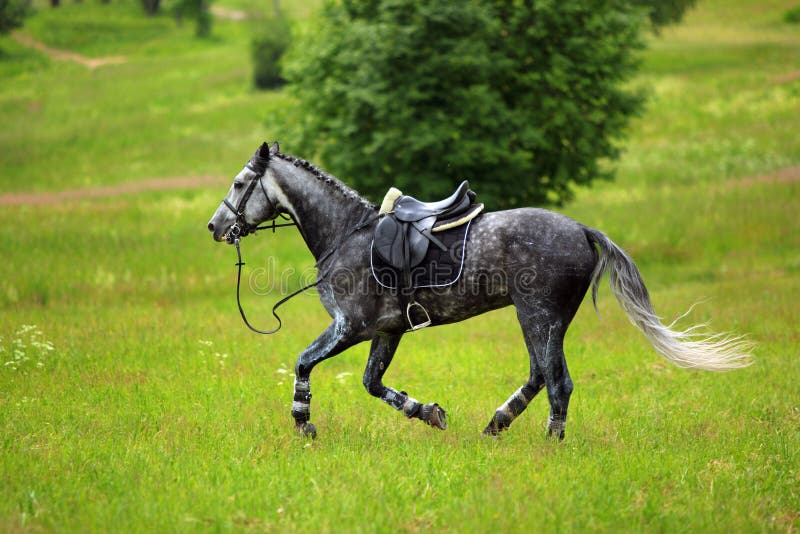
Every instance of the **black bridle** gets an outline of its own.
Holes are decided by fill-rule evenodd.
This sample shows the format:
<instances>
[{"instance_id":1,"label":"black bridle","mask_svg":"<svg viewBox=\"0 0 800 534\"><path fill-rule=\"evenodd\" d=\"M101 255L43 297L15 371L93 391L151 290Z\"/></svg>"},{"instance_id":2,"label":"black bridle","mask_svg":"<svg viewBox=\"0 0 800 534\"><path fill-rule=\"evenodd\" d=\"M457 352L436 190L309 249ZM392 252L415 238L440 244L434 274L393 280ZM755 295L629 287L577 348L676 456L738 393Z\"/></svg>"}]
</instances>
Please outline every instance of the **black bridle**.
<instances>
[{"instance_id":1,"label":"black bridle","mask_svg":"<svg viewBox=\"0 0 800 534\"><path fill-rule=\"evenodd\" d=\"M272 313L278 323L276 328L268 330L261 330L251 325L248 320L241 304L240 292L242 268L245 264L242 260L240 245L240 238L250 234L255 234L257 230L272 229L274 234L276 228L294 226L298 226L295 221L276 224L277 215L289 221L270 200L263 182L263 178L266 172L266 167L262 170L249 163L245 166L258 176L252 180L236 207L225 197L222 202L236 215L236 220L228 232L225 240L230 244L234 244L237 252L237 273L236 296L238 309L245 325L254 332L259 334L270 335L279 331L282 326L282 322L276 311L279 307L292 298L309 289L318 285L327 276L327 271L319 274L316 281L306 285L279 300L272 308ZM245 220L244 213L245 207L255 188L256 183L260 184L266 201L276 215L267 226L252 225ZM363 217L361 221L349 231L333 246L320 256L316 263L317 269L335 252L342 243L356 232L370 225L378 215Z\"/></svg>"},{"instance_id":2,"label":"black bridle","mask_svg":"<svg viewBox=\"0 0 800 534\"><path fill-rule=\"evenodd\" d=\"M266 168L262 171L250 163L245 166L258 175L250 183L245 192L239 201L238 206L234 206L227 198L223 198L223 203L235 214L236 219L227 234L226 241L230 244L234 244L238 239L256 231L271 228L274 232L277 227L297 226L296 222L283 223L277 224L275 221L278 215L287 220L284 215L280 213L271 201L263 184L263 178L266 172ZM257 183L260 185L266 201L270 206L276 215L271 221L271 225L263 226L251 225L245 219L244 212L247 202L251 197Z\"/></svg>"}]
</instances>

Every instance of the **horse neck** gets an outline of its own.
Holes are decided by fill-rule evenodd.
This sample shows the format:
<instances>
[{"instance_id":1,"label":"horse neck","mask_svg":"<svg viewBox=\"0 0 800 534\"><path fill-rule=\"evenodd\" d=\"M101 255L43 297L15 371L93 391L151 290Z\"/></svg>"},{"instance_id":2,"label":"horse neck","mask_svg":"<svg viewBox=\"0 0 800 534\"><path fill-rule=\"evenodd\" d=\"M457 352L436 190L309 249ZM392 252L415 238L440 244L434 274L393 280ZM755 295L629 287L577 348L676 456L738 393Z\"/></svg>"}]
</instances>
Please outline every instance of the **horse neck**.
<instances>
[{"instance_id":1,"label":"horse neck","mask_svg":"<svg viewBox=\"0 0 800 534\"><path fill-rule=\"evenodd\" d=\"M298 160L291 156L280 155L273 158L270 164L279 191L277 200L291 215L312 254L318 259L337 243L351 229L366 217L367 212L374 209L366 200L334 178L322 172L303 160Z\"/></svg>"}]
</instances>

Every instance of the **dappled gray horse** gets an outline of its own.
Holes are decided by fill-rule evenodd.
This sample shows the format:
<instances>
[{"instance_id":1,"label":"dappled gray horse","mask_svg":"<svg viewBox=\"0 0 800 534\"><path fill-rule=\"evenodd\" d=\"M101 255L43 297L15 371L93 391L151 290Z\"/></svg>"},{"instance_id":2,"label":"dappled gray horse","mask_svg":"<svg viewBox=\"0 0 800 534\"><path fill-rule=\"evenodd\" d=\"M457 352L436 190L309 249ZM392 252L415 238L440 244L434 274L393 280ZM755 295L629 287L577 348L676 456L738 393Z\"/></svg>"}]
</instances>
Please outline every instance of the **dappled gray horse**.
<instances>
[{"instance_id":1,"label":"dappled gray horse","mask_svg":"<svg viewBox=\"0 0 800 534\"><path fill-rule=\"evenodd\" d=\"M548 434L563 439L570 396L573 389L563 350L564 335L591 284L595 303L600 277L608 271L613 292L630 319L663 357L677 366L717 371L743 367L749 359L747 342L721 334L698 338L693 329L678 332L662 324L652 309L648 292L633 261L603 233L582 225L565 216L544 209L526 208L484 213L473 221L467 238L461 277L449 287L416 290L415 299L429 313L432 326L451 323L514 304L530 358L530 373L526 382L496 411L483 433L494 435L507 428L545 386L551 409L547 424ZM263 144L235 178L225 198L207 225L216 241L231 241L282 214L292 218L317 262L319 298L333 321L300 355L296 363L292 415L298 430L313 437L317 431L310 421L310 373L316 365L358 343L372 341L363 381L367 391L410 418L417 418L436 428L446 429L446 412L435 403L421 403L404 392L384 385L382 379L409 324L402 295L379 286L371 271L371 244L379 216L377 208L342 183L303 160L281 153L277 144Z\"/></svg>"}]
</instances>

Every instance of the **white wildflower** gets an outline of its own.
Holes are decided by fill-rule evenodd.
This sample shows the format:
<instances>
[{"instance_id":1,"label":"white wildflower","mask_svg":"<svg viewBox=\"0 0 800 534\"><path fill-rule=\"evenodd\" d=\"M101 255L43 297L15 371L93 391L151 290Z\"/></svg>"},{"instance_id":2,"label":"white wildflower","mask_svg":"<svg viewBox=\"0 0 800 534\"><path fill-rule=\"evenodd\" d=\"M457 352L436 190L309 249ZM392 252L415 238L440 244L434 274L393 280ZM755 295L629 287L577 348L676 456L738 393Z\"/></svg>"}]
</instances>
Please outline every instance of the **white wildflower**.
<instances>
[{"instance_id":1,"label":"white wildflower","mask_svg":"<svg viewBox=\"0 0 800 534\"><path fill-rule=\"evenodd\" d=\"M335 377L338 382L344 384L347 378L347 377L352 376L352 372L341 372Z\"/></svg>"}]
</instances>

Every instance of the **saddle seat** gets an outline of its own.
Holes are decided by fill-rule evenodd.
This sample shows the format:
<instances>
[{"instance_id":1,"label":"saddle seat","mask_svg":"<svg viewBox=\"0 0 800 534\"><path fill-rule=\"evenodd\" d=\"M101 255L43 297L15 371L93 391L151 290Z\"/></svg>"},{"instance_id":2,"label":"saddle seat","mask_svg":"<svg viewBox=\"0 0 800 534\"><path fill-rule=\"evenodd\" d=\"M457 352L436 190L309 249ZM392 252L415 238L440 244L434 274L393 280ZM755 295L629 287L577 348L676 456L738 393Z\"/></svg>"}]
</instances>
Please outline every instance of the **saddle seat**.
<instances>
[{"instance_id":1,"label":"saddle seat","mask_svg":"<svg viewBox=\"0 0 800 534\"><path fill-rule=\"evenodd\" d=\"M454 216L464 211L471 205L475 198L475 193L469 189L469 185L467 181L463 181L452 195L445 199L435 202L422 202L410 196L401 196L396 200L392 211L394 215L398 220L406 222L412 222L421 220L431 216L442 217Z\"/></svg>"}]
</instances>

